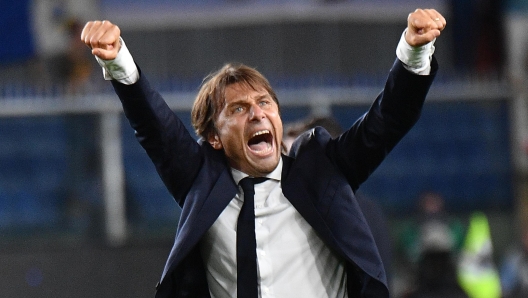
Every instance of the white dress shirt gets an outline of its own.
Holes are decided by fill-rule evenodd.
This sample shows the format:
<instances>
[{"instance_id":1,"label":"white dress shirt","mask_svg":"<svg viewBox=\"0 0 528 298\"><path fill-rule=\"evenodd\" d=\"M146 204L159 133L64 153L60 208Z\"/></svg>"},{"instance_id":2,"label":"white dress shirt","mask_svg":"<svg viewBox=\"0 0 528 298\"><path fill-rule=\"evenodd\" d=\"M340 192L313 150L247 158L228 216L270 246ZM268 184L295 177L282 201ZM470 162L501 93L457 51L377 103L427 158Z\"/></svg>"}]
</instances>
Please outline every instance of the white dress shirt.
<instances>
[{"instance_id":1,"label":"white dress shirt","mask_svg":"<svg viewBox=\"0 0 528 298\"><path fill-rule=\"evenodd\" d=\"M266 177L271 178L255 186L255 232L257 243L257 255L259 290L259 297L301 297L305 298L326 297L338 298L347 297L345 263L332 251L324 243L311 227L284 196L280 183L282 168L282 159L275 170ZM237 289L236 242L237 219L243 202L244 195L241 186L239 192L222 213L200 242L200 248L206 267L208 284L213 298L229 298L236 297ZM248 175L232 168L233 177L236 183Z\"/></svg>"},{"instance_id":2,"label":"white dress shirt","mask_svg":"<svg viewBox=\"0 0 528 298\"><path fill-rule=\"evenodd\" d=\"M271 297L347 297L345 262L328 248L311 227L284 196L281 186L282 159L276 169L268 175L270 179L255 186L255 232L256 236L259 285L259 296L264 298ZM236 223L243 201L243 191L239 186L239 192L231 201L202 239L200 243L200 249L206 266L208 285L213 298L229 298L236 297ZM139 78L139 72L123 40L122 46L115 60L103 60L96 57L103 70L104 78L108 80L116 80L124 84L134 84ZM435 48L432 42L421 47L411 47L406 41L403 33L395 53L408 70L419 75L428 75L431 69L430 62ZM236 183L248 175L232 168L232 174Z\"/></svg>"}]
</instances>

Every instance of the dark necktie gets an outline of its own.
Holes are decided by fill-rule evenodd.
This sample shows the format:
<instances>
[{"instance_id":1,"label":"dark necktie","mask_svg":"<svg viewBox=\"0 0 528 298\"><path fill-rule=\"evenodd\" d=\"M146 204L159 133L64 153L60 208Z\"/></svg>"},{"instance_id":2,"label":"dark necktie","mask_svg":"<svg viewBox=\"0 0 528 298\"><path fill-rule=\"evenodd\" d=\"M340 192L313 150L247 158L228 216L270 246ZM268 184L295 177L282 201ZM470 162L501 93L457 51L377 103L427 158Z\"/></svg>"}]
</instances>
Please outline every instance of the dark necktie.
<instances>
[{"instance_id":1,"label":"dark necktie","mask_svg":"<svg viewBox=\"0 0 528 298\"><path fill-rule=\"evenodd\" d=\"M254 202L254 185L262 182L268 179L263 177L253 178L246 177L239 183L243 190L244 194L244 201L238 218L237 227L237 298L254 298L258 297L257 258L256 251L255 225Z\"/></svg>"}]
</instances>

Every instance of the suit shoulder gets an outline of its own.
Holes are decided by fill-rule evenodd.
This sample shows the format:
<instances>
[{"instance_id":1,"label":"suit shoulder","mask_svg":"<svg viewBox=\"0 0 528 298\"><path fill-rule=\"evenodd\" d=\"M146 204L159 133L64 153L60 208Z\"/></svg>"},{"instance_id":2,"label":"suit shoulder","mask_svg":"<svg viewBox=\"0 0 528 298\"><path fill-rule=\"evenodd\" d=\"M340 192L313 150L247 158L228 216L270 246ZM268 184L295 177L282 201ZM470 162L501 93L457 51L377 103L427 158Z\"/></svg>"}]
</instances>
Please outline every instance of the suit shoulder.
<instances>
[{"instance_id":1,"label":"suit shoulder","mask_svg":"<svg viewBox=\"0 0 528 298\"><path fill-rule=\"evenodd\" d=\"M291 157L295 157L302 153L306 151L323 150L332 138L328 131L322 127L318 126L308 130L298 136L292 145L289 155Z\"/></svg>"}]
</instances>

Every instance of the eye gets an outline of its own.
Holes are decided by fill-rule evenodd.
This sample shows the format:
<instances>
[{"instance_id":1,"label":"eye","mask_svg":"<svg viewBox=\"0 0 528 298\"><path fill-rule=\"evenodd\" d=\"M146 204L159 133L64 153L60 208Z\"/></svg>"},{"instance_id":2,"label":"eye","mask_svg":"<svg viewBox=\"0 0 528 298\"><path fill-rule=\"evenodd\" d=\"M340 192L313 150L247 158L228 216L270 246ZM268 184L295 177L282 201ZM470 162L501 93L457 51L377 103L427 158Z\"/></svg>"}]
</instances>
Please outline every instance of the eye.
<instances>
[{"instance_id":1,"label":"eye","mask_svg":"<svg viewBox=\"0 0 528 298\"><path fill-rule=\"evenodd\" d=\"M233 113L240 113L245 109L241 106L236 106L232 109Z\"/></svg>"},{"instance_id":2,"label":"eye","mask_svg":"<svg viewBox=\"0 0 528 298\"><path fill-rule=\"evenodd\" d=\"M265 106L270 104L270 100L266 99L264 99L260 101L259 104L261 106Z\"/></svg>"}]
</instances>

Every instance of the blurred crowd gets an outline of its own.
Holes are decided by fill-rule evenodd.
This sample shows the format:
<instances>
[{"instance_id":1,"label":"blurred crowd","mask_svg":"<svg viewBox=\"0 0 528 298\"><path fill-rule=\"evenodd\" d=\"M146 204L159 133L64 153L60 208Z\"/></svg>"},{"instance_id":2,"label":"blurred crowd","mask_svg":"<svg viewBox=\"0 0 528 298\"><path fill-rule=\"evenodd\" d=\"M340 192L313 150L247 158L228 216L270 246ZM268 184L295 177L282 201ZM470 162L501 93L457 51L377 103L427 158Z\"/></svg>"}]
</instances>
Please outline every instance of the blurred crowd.
<instances>
[{"instance_id":1,"label":"blurred crowd","mask_svg":"<svg viewBox=\"0 0 528 298\"><path fill-rule=\"evenodd\" d=\"M514 241L502 254L494 251L493 238L488 217L484 212L475 211L465 216L451 214L444 209L444 199L440 193L428 192L422 195L419 200L419 209L415 218L409 219L394 243L403 258L405 278L402 282L402 287L398 292L400 297L454 297L491 298L510 297L515 298L528 297L528 227L522 225L514 235Z\"/></svg>"}]
</instances>

